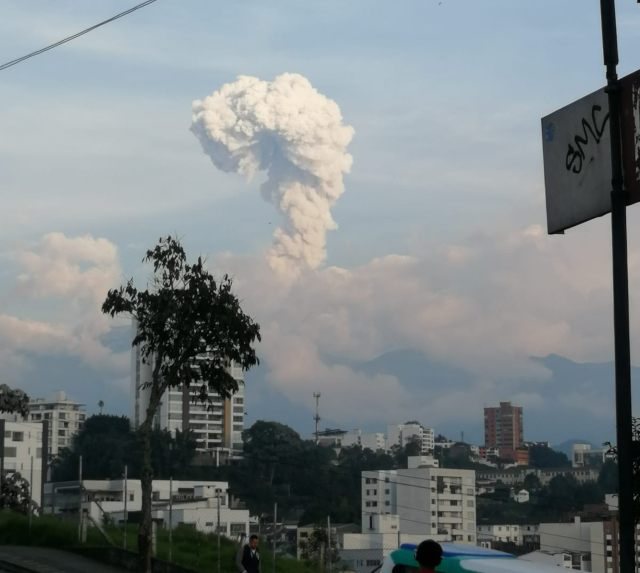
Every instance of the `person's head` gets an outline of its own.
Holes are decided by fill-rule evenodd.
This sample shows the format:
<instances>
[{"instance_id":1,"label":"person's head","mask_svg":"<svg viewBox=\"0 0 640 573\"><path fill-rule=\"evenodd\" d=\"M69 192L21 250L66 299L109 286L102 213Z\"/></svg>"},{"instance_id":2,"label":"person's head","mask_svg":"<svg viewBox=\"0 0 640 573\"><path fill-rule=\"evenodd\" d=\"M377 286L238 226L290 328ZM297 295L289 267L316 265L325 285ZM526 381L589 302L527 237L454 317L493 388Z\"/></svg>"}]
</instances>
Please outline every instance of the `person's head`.
<instances>
[{"instance_id":1,"label":"person's head","mask_svg":"<svg viewBox=\"0 0 640 573\"><path fill-rule=\"evenodd\" d=\"M423 567L434 568L440 564L442 560L443 551L440 544L432 540L425 540L417 546L415 554L416 561Z\"/></svg>"},{"instance_id":2,"label":"person's head","mask_svg":"<svg viewBox=\"0 0 640 573\"><path fill-rule=\"evenodd\" d=\"M259 539L257 535L253 534L255 535L251 535L249 539L249 545L252 550L254 550L258 547L258 543Z\"/></svg>"}]
</instances>

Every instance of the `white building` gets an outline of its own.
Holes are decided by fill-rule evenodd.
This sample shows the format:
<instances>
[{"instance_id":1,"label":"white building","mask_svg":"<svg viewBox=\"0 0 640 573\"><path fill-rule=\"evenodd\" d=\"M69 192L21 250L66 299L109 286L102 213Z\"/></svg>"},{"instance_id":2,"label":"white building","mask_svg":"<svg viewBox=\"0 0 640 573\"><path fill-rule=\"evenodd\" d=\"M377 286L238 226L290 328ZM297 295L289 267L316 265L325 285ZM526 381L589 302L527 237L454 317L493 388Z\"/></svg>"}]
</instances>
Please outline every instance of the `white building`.
<instances>
[{"instance_id":1,"label":"white building","mask_svg":"<svg viewBox=\"0 0 640 573\"><path fill-rule=\"evenodd\" d=\"M417 441L420 445L420 453L424 455L433 453L434 447L434 432L433 428L426 428L416 421L413 421L402 424L387 425L387 449L391 449L395 445L399 446L403 448L412 442Z\"/></svg>"},{"instance_id":2,"label":"white building","mask_svg":"<svg viewBox=\"0 0 640 573\"><path fill-rule=\"evenodd\" d=\"M69 399L64 391L57 391L51 399L35 398L29 402L29 421L36 422L48 421L49 433L49 453L53 456L57 456L61 449L70 447L74 436L82 427L86 418L86 411L84 405Z\"/></svg>"},{"instance_id":3,"label":"white building","mask_svg":"<svg viewBox=\"0 0 640 573\"><path fill-rule=\"evenodd\" d=\"M232 365L229 371L238 382L239 390L234 396L225 399L213 391L209 393L210 404L201 403L197 398L197 389L192 387L191 392L186 392L181 388L171 388L164 394L155 422L157 428L169 430L174 436L177 429L182 432L189 430L194 434L197 444L197 451L210 453L218 461L241 456L243 448L242 435L244 428L244 386L242 369ZM152 363L142 363L139 347L132 350L132 376L131 380L132 414L131 419L135 427L139 426L145 418L151 389L142 387L152 379Z\"/></svg>"},{"instance_id":4,"label":"white building","mask_svg":"<svg viewBox=\"0 0 640 573\"><path fill-rule=\"evenodd\" d=\"M583 521L576 516L573 523L540 523L540 550L548 554L559 553L565 553L571 555L573 563L573 568L581 567L585 570L595 573L618 573L617 524L615 520ZM640 530L637 529L636 540ZM636 545L636 553L639 545Z\"/></svg>"},{"instance_id":5,"label":"white building","mask_svg":"<svg viewBox=\"0 0 640 573\"><path fill-rule=\"evenodd\" d=\"M355 429L343 434L340 440L341 447L359 446L364 449L369 449L373 451L386 450L386 440L383 433L366 433L359 429Z\"/></svg>"},{"instance_id":6,"label":"white building","mask_svg":"<svg viewBox=\"0 0 640 573\"><path fill-rule=\"evenodd\" d=\"M17 472L30 483L31 495L32 500L40 507L43 469L42 446L42 423L35 423L12 420L13 416L4 416L0 421L0 436L4 434L2 449L0 453L0 467L6 473Z\"/></svg>"},{"instance_id":7,"label":"white building","mask_svg":"<svg viewBox=\"0 0 640 573\"><path fill-rule=\"evenodd\" d=\"M535 524L528 524L524 525L503 523L504 524L482 525L477 525L477 541L479 546L491 548L496 542L505 543L514 543L515 545L522 546L526 544L531 545L539 543L539 525Z\"/></svg>"},{"instance_id":8,"label":"white building","mask_svg":"<svg viewBox=\"0 0 640 573\"><path fill-rule=\"evenodd\" d=\"M154 480L152 486L152 516L154 520L161 521L165 526L174 528L181 524L193 525L198 531L209 533L217 531L219 517L220 533L233 539L249 534L249 510L229 508L228 482L173 480ZM142 490L140 480L129 479L125 484L125 480L82 480L82 505L84 514L91 521L97 524L103 523L105 516L120 524L125 518L125 497L127 513L141 511ZM68 515L77 514L80 497L77 481L49 483L45 484L45 513Z\"/></svg>"},{"instance_id":9,"label":"white building","mask_svg":"<svg viewBox=\"0 0 640 573\"><path fill-rule=\"evenodd\" d=\"M474 470L449 469L430 467L381 471L362 471L362 531L375 530L376 515L398 515L401 534L413 534L444 541L476 544L475 474Z\"/></svg>"},{"instance_id":10,"label":"white building","mask_svg":"<svg viewBox=\"0 0 640 573\"><path fill-rule=\"evenodd\" d=\"M606 458L608 450L600 448L601 449L593 449L590 443L574 443L572 446L572 467L577 468L592 466L598 466L602 464Z\"/></svg>"},{"instance_id":11,"label":"white building","mask_svg":"<svg viewBox=\"0 0 640 573\"><path fill-rule=\"evenodd\" d=\"M439 467L439 461L430 455L421 455L417 456L407 456L407 466L409 469L413 469L421 467Z\"/></svg>"}]
</instances>

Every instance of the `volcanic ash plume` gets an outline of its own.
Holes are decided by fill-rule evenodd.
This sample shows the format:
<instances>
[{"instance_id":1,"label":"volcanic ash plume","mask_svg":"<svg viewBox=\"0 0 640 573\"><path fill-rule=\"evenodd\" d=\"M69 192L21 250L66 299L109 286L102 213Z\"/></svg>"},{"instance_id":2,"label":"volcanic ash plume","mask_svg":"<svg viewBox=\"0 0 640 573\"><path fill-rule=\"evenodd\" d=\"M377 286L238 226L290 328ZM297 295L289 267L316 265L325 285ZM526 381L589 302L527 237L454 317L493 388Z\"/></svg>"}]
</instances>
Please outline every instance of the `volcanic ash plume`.
<instances>
[{"instance_id":1,"label":"volcanic ash plume","mask_svg":"<svg viewBox=\"0 0 640 573\"><path fill-rule=\"evenodd\" d=\"M238 172L249 179L258 171L267 170L267 179L261 186L262 197L275 205L285 218L285 225L274 232L274 244L270 252L270 263L275 269L286 270L298 269L301 265L317 268L325 259L326 231L337 227L331 214L331 207L344 191L343 175L349 172L353 160L346 150L353 136L353 127L344 124L338 105L314 89L304 76L286 73L270 82L247 76L239 76L235 82L226 84L205 99L194 101L191 129L216 167L226 172Z\"/></svg>"}]
</instances>

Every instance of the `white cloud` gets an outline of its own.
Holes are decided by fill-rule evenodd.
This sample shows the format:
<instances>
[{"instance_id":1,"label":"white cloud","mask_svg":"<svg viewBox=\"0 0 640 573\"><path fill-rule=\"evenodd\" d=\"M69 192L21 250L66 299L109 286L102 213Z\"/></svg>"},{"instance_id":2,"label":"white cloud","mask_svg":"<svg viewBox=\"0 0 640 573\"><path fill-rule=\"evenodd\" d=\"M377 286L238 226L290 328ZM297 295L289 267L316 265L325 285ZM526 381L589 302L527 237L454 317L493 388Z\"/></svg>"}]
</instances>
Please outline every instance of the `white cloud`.
<instances>
[{"instance_id":1,"label":"white cloud","mask_svg":"<svg viewBox=\"0 0 640 573\"><path fill-rule=\"evenodd\" d=\"M13 308L14 314L4 311L0 316L0 344L3 349L0 360L5 375L12 379L19 379L20 372L28 368L27 355L57 355L78 357L87 364L122 374L128 369L128 355L115 354L101 342L101 337L109 331L113 322L101 313L100 307L108 289L117 286L121 273L116 246L105 239L88 236L72 237L57 232L44 235L37 245L14 252L10 257L16 268L16 283L10 294L5 297L5 306Z\"/></svg>"},{"instance_id":2,"label":"white cloud","mask_svg":"<svg viewBox=\"0 0 640 573\"><path fill-rule=\"evenodd\" d=\"M323 401L338 421L354 424L374 419L403 419L410 412L423 419L443 421L477 415L479 405L510 398L533 408L542 406L537 389L548 381L549 372L531 357L558 353L575 360L610 360L611 334L610 324L609 249L590 234L562 243L546 235L540 226L530 226L519 230L474 236L456 245L423 248L420 254L383 256L354 269L330 267L302 272L296 281L285 283L260 259L219 256L215 265L232 273L246 309L263 325L263 342L259 349L273 385L297 403L308 404L312 391L323 391ZM446 388L433 381L410 392L392 377L368 376L348 365L356 361L368 361L390 350L407 348L421 351L430 359L469 371L473 383L467 388ZM574 241L580 241L582 248L576 251Z\"/></svg>"}]
</instances>

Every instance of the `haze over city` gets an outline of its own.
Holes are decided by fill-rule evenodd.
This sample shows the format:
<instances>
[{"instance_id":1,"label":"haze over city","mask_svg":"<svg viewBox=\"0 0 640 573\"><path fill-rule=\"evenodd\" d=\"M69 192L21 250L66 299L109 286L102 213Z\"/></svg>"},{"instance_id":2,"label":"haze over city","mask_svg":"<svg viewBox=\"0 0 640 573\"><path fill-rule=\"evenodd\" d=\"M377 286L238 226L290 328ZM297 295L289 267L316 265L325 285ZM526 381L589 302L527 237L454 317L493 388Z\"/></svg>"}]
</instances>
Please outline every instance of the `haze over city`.
<instances>
[{"instance_id":1,"label":"haze over city","mask_svg":"<svg viewBox=\"0 0 640 573\"><path fill-rule=\"evenodd\" d=\"M262 326L261 365L246 376L247 425L258 419L282 421L308 437L313 428L313 392L321 392L322 426L384 431L385 424L415 419L448 435L482 440L482 407L507 400L524 407L525 438L555 442L577 437L599 443L614 437L610 229L608 216L554 237L546 234L540 118L604 84L598 6L584 1L492 2L412 1L399 4L362 2L211 3L197 0L189 3L161 2L66 45L1 72L0 109L0 195L3 205L0 280L0 381L42 397L60 388L95 412L101 399L109 413L129 414L130 325L107 318L99 310L106 293L132 276L144 287L151 270L139 263L146 249L167 233L179 235L191 259L203 254L215 274L230 273L244 308ZM41 47L129 7L127 0L93 3L65 0L58 2L0 3L0 60L5 61ZM632 362L638 363L637 301L640 290L639 206L628 211ZM619 6L620 75L638 68L640 9L629 2ZM242 111L243 124L223 120ZM242 148L251 135L261 144ZM211 126L208 111L220 122Z\"/></svg>"}]
</instances>

